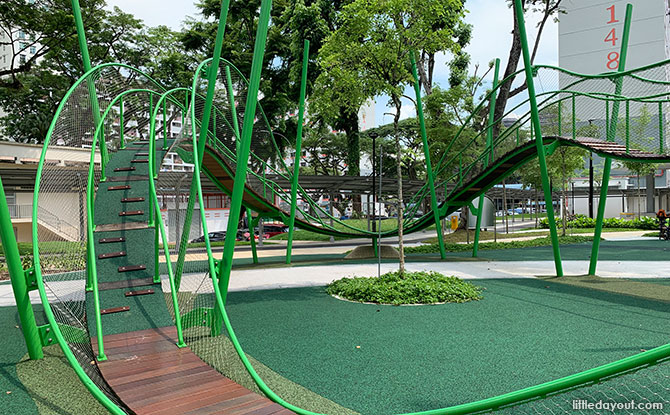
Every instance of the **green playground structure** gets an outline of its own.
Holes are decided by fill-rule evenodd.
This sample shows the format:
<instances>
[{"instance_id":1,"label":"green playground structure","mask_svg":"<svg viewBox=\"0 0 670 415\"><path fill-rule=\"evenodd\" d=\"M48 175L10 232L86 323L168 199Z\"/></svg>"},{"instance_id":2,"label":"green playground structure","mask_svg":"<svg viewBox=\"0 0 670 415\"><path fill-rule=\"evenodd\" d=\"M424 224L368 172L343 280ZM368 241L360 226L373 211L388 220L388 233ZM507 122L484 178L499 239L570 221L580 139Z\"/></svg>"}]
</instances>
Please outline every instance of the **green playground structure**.
<instances>
[{"instance_id":1,"label":"green playground structure","mask_svg":"<svg viewBox=\"0 0 670 415\"><path fill-rule=\"evenodd\" d=\"M257 98L272 1L262 0L251 69L248 79L221 54L230 0L223 0L213 56L198 65L192 84L169 90L138 69L114 62L91 67L78 0L72 0L85 73L74 83L60 103L47 134L37 170L33 206L34 267L24 271L17 251L3 190L0 194L0 231L30 358L42 358L42 347L58 343L74 371L94 397L113 414L143 413L144 407L113 382L111 373L123 363L114 356L121 343L132 346L133 333L169 329L173 334L163 352L184 353L190 348L196 352L204 337L228 336L248 372L268 399L297 414L314 414L283 400L266 385L247 358L225 311L236 236L242 208L254 213L249 229L262 218L284 222L289 228L286 262L290 262L294 227L332 236L369 238L376 247L380 238L397 235L397 229L379 232L356 228L318 205L300 185L298 164L287 166ZM586 76L548 65L531 65L521 0L514 2L523 48L524 69L500 80L496 61L494 84L438 160L431 160L413 54L410 63L414 74L418 116L427 172L427 183L405 203L410 207L404 218L404 233L412 233L435 225L440 236L442 219L464 206L478 213L472 202L534 158L539 161L557 277L563 272L546 158L561 146L584 148L606 159L589 273L595 275L612 159L654 163L670 161L665 114L670 105L670 83L666 77L670 60L626 71L625 66L632 8L627 11L618 72ZM513 406L529 405L550 396L654 365L669 365L669 344L580 373L488 399L422 412L426 415L479 413ZM212 251L206 219L195 206L204 206L203 189L205 181L232 197L223 252L219 257ZM493 108L502 85L523 74L528 96L496 119ZM67 214L84 218L85 228L64 229L65 239L38 225L50 214ZM63 146L80 148L90 146L90 159L75 166L62 167L51 162L51 152ZM295 149L300 153L304 116L309 42L305 40ZM193 170L177 176L162 168L168 152L193 165ZM49 323L37 327L27 293L38 290ZM187 247L194 232L204 234L205 260L194 260ZM580 135L585 120L601 120L605 139ZM184 215L174 224L165 223L161 209L184 202ZM642 110L655 120L641 136L630 133ZM488 113L485 128L472 137L465 131L481 113ZM83 208L67 202L67 193L85 188ZM168 134L168 119L180 118L182 129L175 137ZM478 216L473 255L477 255L481 215ZM503 119L521 111L522 115L510 125L503 125ZM423 202L431 207L430 212L415 214ZM445 258L445 246L439 237L441 257ZM444 190L445 198L439 201L436 189ZM251 236L252 249L257 263L255 241ZM283 188L277 177L292 185Z\"/></svg>"}]
</instances>

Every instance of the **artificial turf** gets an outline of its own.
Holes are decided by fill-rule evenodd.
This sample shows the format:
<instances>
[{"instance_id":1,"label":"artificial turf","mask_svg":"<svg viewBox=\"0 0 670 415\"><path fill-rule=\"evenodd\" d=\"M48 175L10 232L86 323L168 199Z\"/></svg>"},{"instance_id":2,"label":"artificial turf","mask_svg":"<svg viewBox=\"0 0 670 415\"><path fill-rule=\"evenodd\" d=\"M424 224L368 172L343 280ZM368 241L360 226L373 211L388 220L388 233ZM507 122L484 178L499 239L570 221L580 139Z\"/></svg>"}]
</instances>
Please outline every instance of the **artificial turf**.
<instances>
[{"instance_id":1,"label":"artificial turf","mask_svg":"<svg viewBox=\"0 0 670 415\"><path fill-rule=\"evenodd\" d=\"M2 346L0 350L0 412L8 414L23 415L32 415L38 413L37 407L28 390L18 378L16 366L26 353L26 346L21 332L18 314L16 307L0 307L0 331L3 335ZM34 305L35 312L42 311L41 305Z\"/></svg>"},{"instance_id":2,"label":"artificial turf","mask_svg":"<svg viewBox=\"0 0 670 415\"><path fill-rule=\"evenodd\" d=\"M666 261L670 260L670 242L666 241L650 240L612 241L605 240L600 243L599 261ZM530 261L553 260L553 251L551 246L503 250L492 250L480 251L479 258L500 261ZM561 245L560 251L562 260L590 260L591 243L576 244ZM467 251L446 254L453 257L471 257L471 252Z\"/></svg>"},{"instance_id":3,"label":"artificial turf","mask_svg":"<svg viewBox=\"0 0 670 415\"><path fill-rule=\"evenodd\" d=\"M413 307L397 307L343 302L327 296L322 287L229 293L227 309L245 351L279 374L341 405L365 414L384 414L426 410L449 406L493 396L562 377L668 343L670 308L666 303L534 279L488 279L474 282L485 288L483 300L471 303Z\"/></svg>"}]
</instances>

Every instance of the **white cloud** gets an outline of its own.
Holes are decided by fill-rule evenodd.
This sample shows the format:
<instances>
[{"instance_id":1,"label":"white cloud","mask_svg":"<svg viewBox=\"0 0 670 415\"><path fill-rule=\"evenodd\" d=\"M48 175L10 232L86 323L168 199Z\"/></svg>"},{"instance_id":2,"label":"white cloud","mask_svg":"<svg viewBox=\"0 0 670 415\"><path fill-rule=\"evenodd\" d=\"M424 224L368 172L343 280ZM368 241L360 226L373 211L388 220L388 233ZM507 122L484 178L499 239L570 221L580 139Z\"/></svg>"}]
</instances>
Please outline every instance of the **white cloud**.
<instances>
[{"instance_id":1,"label":"white cloud","mask_svg":"<svg viewBox=\"0 0 670 415\"><path fill-rule=\"evenodd\" d=\"M504 72L512 40L513 20L513 10L509 8L506 1L500 0L471 0L465 3L469 12L464 20L473 26L472 39L466 50L471 56L471 74L474 70L474 64L480 64L479 75L485 71L489 62L497 58L501 58L501 73ZM558 25L550 20L545 26L535 63L556 65L558 61ZM446 63L451 56L443 55L436 57L436 64L435 81L447 88L449 71ZM538 13L530 13L526 18L526 24L531 48L534 43L537 31L536 26L542 16ZM493 78L492 72L485 78L490 82Z\"/></svg>"},{"instance_id":2,"label":"white cloud","mask_svg":"<svg viewBox=\"0 0 670 415\"><path fill-rule=\"evenodd\" d=\"M151 26L165 25L175 30L180 29L182 23L188 16L195 17L197 13L196 7L192 1L176 0L107 0L107 9L112 10L114 6L118 6L122 10L127 13L133 14L136 18L143 20L146 25Z\"/></svg>"}]
</instances>

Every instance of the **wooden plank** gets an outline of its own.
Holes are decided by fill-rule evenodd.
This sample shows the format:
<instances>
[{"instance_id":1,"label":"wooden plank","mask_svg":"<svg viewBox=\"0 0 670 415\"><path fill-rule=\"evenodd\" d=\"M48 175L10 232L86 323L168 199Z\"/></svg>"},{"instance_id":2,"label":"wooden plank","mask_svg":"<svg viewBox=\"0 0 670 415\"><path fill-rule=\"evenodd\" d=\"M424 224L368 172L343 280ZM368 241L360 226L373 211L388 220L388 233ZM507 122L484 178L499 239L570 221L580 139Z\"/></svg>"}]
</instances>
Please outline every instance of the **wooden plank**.
<instances>
[{"instance_id":1,"label":"wooden plank","mask_svg":"<svg viewBox=\"0 0 670 415\"><path fill-rule=\"evenodd\" d=\"M122 266L118 267L118 272L126 272L142 270L146 270L146 265L142 264L138 265L136 265Z\"/></svg>"},{"instance_id":2,"label":"wooden plank","mask_svg":"<svg viewBox=\"0 0 670 415\"><path fill-rule=\"evenodd\" d=\"M109 191L123 190L127 190L131 189L131 186L129 185L119 185L117 186L111 186L106 189Z\"/></svg>"},{"instance_id":3,"label":"wooden plank","mask_svg":"<svg viewBox=\"0 0 670 415\"><path fill-rule=\"evenodd\" d=\"M179 348L175 345L176 335L175 326L104 336L104 342L109 360L97 363L101 373L114 392L133 413L140 415L189 415L240 414L269 415L281 413L291 413L264 397L256 394L223 376L200 359L188 348Z\"/></svg>"},{"instance_id":4,"label":"wooden plank","mask_svg":"<svg viewBox=\"0 0 670 415\"><path fill-rule=\"evenodd\" d=\"M146 290L129 291L125 293L126 298L127 297L134 296L139 296L153 294L155 293L155 291L151 289L144 289Z\"/></svg>"},{"instance_id":5,"label":"wooden plank","mask_svg":"<svg viewBox=\"0 0 670 415\"><path fill-rule=\"evenodd\" d=\"M145 198L143 197L134 197L130 198L122 198L121 201L123 203L142 202L145 201Z\"/></svg>"},{"instance_id":6,"label":"wooden plank","mask_svg":"<svg viewBox=\"0 0 670 415\"><path fill-rule=\"evenodd\" d=\"M133 211L125 211L119 212L119 216L132 216L143 215L144 213L144 211L140 210L135 210Z\"/></svg>"},{"instance_id":7,"label":"wooden plank","mask_svg":"<svg viewBox=\"0 0 670 415\"><path fill-rule=\"evenodd\" d=\"M104 259L120 257L126 256L126 252L124 251L120 251L116 252L106 253L100 254L98 255L98 259Z\"/></svg>"},{"instance_id":8,"label":"wooden plank","mask_svg":"<svg viewBox=\"0 0 670 415\"><path fill-rule=\"evenodd\" d=\"M139 279L124 280L120 281L106 282L102 282L98 283L98 287L99 291L103 291L107 290L118 289L131 288L144 286L148 286L156 284L152 278L137 278Z\"/></svg>"},{"instance_id":9,"label":"wooden plank","mask_svg":"<svg viewBox=\"0 0 670 415\"><path fill-rule=\"evenodd\" d=\"M125 175L123 176L109 176L107 177L107 181L112 182L123 182L140 181L144 181L148 180L148 176L138 175Z\"/></svg>"},{"instance_id":10,"label":"wooden plank","mask_svg":"<svg viewBox=\"0 0 670 415\"><path fill-rule=\"evenodd\" d=\"M121 307L117 307L105 309L102 309L100 312L101 315L110 314L121 312L129 311L131 307L127 306L123 306Z\"/></svg>"},{"instance_id":11,"label":"wooden plank","mask_svg":"<svg viewBox=\"0 0 670 415\"><path fill-rule=\"evenodd\" d=\"M139 152L135 153L135 156L147 156L150 154L147 152Z\"/></svg>"},{"instance_id":12,"label":"wooden plank","mask_svg":"<svg viewBox=\"0 0 670 415\"><path fill-rule=\"evenodd\" d=\"M148 163L149 160L147 159L135 159L131 160L131 163Z\"/></svg>"},{"instance_id":13,"label":"wooden plank","mask_svg":"<svg viewBox=\"0 0 670 415\"><path fill-rule=\"evenodd\" d=\"M105 244L106 243L110 243L125 242L125 238L123 237L115 237L111 238L101 238L99 241L99 243Z\"/></svg>"},{"instance_id":14,"label":"wooden plank","mask_svg":"<svg viewBox=\"0 0 670 415\"><path fill-rule=\"evenodd\" d=\"M135 171L136 169L137 168L130 166L132 167L122 167L116 168L112 171L116 172L120 172Z\"/></svg>"},{"instance_id":15,"label":"wooden plank","mask_svg":"<svg viewBox=\"0 0 670 415\"><path fill-rule=\"evenodd\" d=\"M95 232L121 231L129 230L148 229L149 227L146 222L125 222L127 223L107 224L100 224L96 225Z\"/></svg>"}]
</instances>

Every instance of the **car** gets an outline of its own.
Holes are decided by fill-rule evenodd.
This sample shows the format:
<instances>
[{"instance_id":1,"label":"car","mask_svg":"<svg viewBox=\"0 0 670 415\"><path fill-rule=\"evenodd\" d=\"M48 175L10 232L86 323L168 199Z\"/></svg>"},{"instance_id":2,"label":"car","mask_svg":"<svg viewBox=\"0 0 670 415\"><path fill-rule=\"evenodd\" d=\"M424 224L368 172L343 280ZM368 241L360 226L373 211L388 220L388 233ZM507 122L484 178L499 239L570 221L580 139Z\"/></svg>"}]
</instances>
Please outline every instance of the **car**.
<instances>
[{"instance_id":1,"label":"car","mask_svg":"<svg viewBox=\"0 0 670 415\"><path fill-rule=\"evenodd\" d=\"M251 239L251 235L248 229L244 228L246 229L241 229L238 231L237 238L238 241L250 241ZM254 236L255 240L259 240L259 233L257 227L254 231ZM264 233L263 236L264 239L268 239L269 237L267 233Z\"/></svg>"},{"instance_id":2,"label":"car","mask_svg":"<svg viewBox=\"0 0 670 415\"><path fill-rule=\"evenodd\" d=\"M224 231L214 231L208 233L209 241L212 242L216 242L225 241L226 232ZM190 241L192 243L197 243L204 242L205 240L204 235L201 236Z\"/></svg>"},{"instance_id":3,"label":"car","mask_svg":"<svg viewBox=\"0 0 670 415\"><path fill-rule=\"evenodd\" d=\"M269 235L266 237L270 238L276 235L289 232L288 231L288 227L282 224L264 224L263 228L264 234L265 235Z\"/></svg>"}]
</instances>

